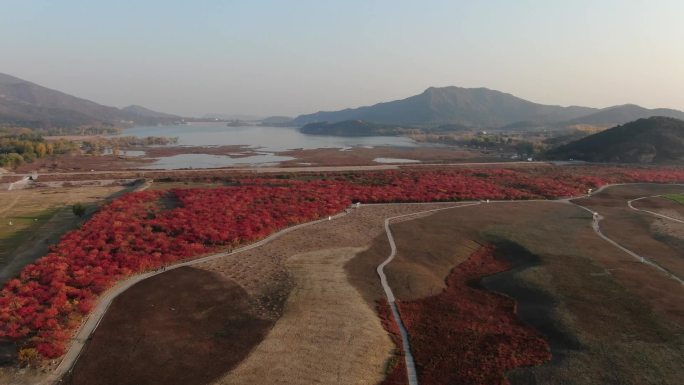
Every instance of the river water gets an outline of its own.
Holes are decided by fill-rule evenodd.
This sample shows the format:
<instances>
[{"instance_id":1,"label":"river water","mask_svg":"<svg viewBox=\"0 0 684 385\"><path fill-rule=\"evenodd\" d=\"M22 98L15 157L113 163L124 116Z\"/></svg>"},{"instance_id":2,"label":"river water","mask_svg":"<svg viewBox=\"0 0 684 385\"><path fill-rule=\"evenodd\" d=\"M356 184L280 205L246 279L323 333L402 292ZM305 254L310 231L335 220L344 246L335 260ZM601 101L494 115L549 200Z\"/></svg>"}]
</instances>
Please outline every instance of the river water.
<instances>
[{"instance_id":1,"label":"river water","mask_svg":"<svg viewBox=\"0 0 684 385\"><path fill-rule=\"evenodd\" d=\"M419 145L410 138L390 136L345 137L302 134L298 128L253 126L229 127L224 123L195 123L184 125L152 126L138 126L124 130L119 136L134 136L141 137L154 136L179 137L178 146L204 146L245 145L257 151L257 155L239 158L231 158L226 156L203 154L185 154L163 157L144 167L154 169L205 168L235 166L270 166L282 161L291 160L291 157L279 156L273 153L294 149L339 148L343 149L360 146L369 147L385 146L404 147L414 147Z\"/></svg>"}]
</instances>

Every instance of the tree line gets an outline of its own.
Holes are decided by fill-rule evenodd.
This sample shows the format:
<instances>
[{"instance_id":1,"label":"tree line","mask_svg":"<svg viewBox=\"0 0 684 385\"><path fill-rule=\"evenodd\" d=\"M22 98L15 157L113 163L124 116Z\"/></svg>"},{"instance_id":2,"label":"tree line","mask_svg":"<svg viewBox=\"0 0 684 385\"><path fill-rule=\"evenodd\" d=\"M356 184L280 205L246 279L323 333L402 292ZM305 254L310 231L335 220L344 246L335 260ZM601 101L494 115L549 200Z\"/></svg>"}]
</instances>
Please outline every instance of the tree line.
<instances>
[{"instance_id":1,"label":"tree line","mask_svg":"<svg viewBox=\"0 0 684 385\"><path fill-rule=\"evenodd\" d=\"M0 167L11 168L16 167L25 162L32 162L37 159L50 155L68 153L73 151L78 148L75 143L65 140L61 140L50 142L46 142L41 135L29 132L24 132L20 133L4 134L0 133Z\"/></svg>"}]
</instances>

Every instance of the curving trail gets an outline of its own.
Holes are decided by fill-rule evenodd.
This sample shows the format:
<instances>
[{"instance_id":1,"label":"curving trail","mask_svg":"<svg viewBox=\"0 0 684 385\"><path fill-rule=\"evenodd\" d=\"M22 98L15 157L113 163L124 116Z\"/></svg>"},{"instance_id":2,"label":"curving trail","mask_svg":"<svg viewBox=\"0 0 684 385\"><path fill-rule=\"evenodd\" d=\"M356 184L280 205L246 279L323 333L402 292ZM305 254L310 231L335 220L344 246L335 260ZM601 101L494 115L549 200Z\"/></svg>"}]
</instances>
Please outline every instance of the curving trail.
<instances>
[{"instance_id":1,"label":"curving trail","mask_svg":"<svg viewBox=\"0 0 684 385\"><path fill-rule=\"evenodd\" d=\"M662 197L662 195L655 195L651 196L646 196L633 199L628 201L627 204L628 207L633 210L647 213L655 216L673 221L684 224L684 220L679 219L655 212L649 210L641 209L634 207L632 203L643 199L652 198Z\"/></svg>"},{"instance_id":2,"label":"curving trail","mask_svg":"<svg viewBox=\"0 0 684 385\"><path fill-rule=\"evenodd\" d=\"M675 274L660 265L656 262L650 259L638 254L633 251L626 248L604 234L601 230L600 223L604 218L597 212L574 202L568 201L570 203L575 205L592 214L592 227L595 233L603 239L610 243L614 246L641 262L649 265L657 269L666 274L666 275L684 285L684 280ZM627 204L631 207L633 206ZM642 210L634 209L640 211Z\"/></svg>"},{"instance_id":3,"label":"curving trail","mask_svg":"<svg viewBox=\"0 0 684 385\"><path fill-rule=\"evenodd\" d=\"M384 272L384 267L392 261L396 255L397 249L390 227L390 221L397 219L420 215L444 210L478 205L482 202L476 202L451 206L447 207L428 210L407 214L386 218L384 222L385 229L391 249L390 254L387 259L380 264L377 268L377 272L380 278L382 286L386 296L394 318L400 332L405 359L408 381L408 385L418 385L417 377L414 360L410 348L410 344L408 338L408 333L403 323L399 314L394 295L391 288L388 283L387 278Z\"/></svg>"}]
</instances>

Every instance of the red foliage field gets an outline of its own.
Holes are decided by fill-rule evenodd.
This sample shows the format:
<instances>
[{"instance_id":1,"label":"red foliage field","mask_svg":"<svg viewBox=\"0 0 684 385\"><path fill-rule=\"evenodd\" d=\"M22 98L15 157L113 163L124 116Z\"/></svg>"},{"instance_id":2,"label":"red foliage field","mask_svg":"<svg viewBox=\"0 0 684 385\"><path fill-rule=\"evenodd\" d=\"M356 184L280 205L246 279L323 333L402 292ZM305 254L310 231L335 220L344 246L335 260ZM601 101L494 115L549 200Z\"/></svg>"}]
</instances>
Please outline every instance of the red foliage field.
<instances>
[{"instance_id":1,"label":"red foliage field","mask_svg":"<svg viewBox=\"0 0 684 385\"><path fill-rule=\"evenodd\" d=\"M79 229L66 234L46 256L25 267L18 277L7 282L0 293L0 338L13 340L23 349L35 349L43 358L54 358L62 355L69 339L100 294L119 280L134 274L228 247L234 247L258 240L282 228L340 212L352 202L374 203L452 201L478 199L536 199L578 195L606 183L646 181L670 182L684 181L684 171L675 169L655 169L543 167L524 169L432 169L421 171L394 171L285 176L278 178L257 178L229 179L230 186L206 189L178 189L167 192L141 192L129 194L105 206Z\"/></svg>"},{"instance_id":2,"label":"red foliage field","mask_svg":"<svg viewBox=\"0 0 684 385\"><path fill-rule=\"evenodd\" d=\"M417 300L397 303L404 323L408 331L419 381L426 385L457 384L508 385L504 372L518 367L542 364L551 358L550 348L544 339L532 328L524 324L517 318L515 301L508 297L472 287L470 283L484 276L507 270L511 267L509 263L496 259L492 247L483 247L454 269L447 279L447 287L441 294ZM397 365L383 384L406 384L405 366ZM386 302L379 307L383 323L389 332L396 336L397 331L392 321L389 308Z\"/></svg>"}]
</instances>

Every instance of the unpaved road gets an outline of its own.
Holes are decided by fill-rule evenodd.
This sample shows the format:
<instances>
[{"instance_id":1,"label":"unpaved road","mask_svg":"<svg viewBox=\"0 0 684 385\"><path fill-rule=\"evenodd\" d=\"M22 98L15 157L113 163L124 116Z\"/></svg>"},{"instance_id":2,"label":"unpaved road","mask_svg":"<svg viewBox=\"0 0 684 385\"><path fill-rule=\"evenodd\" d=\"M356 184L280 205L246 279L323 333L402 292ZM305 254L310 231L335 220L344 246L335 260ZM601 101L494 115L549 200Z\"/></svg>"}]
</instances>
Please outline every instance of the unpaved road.
<instances>
[{"instance_id":1,"label":"unpaved road","mask_svg":"<svg viewBox=\"0 0 684 385\"><path fill-rule=\"evenodd\" d=\"M397 248L390 227L390 222L394 220L432 213L443 210L477 205L481 202L475 202L473 203L461 204L447 207L428 210L386 218L384 221L384 226L391 250L390 254L387 259L380 264L377 268L377 272L379 277L389 305L392 311L394 320L398 327L402 341L402 346L404 353L408 381L409 385L418 385L418 382L414 359L411 350L407 331L402 321L396 305L395 298L384 271L385 266L389 264L395 257L397 252Z\"/></svg>"},{"instance_id":2,"label":"unpaved road","mask_svg":"<svg viewBox=\"0 0 684 385\"><path fill-rule=\"evenodd\" d=\"M640 209L633 206L633 202L645 199L652 198L658 198L663 196L661 195L655 195L651 196L646 196L633 199L627 202L628 207L633 210L643 212L662 218L670 220L676 222L684 224L684 220L679 219L659 213L652 211L644 209Z\"/></svg>"},{"instance_id":3,"label":"unpaved road","mask_svg":"<svg viewBox=\"0 0 684 385\"><path fill-rule=\"evenodd\" d=\"M601 230L600 223L604 218L600 213L591 209L574 202L569 202L591 213L593 217L592 220L592 227L596 234L605 240L642 263L649 265L664 273L666 275L684 285L684 279L680 277L651 259L637 253L623 246L614 240L606 236ZM633 208L629 203L632 201L628 201L628 207ZM640 211L640 210L634 209Z\"/></svg>"}]
</instances>

